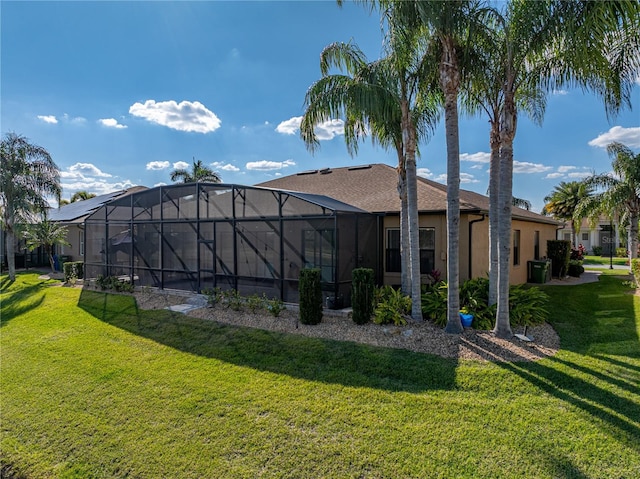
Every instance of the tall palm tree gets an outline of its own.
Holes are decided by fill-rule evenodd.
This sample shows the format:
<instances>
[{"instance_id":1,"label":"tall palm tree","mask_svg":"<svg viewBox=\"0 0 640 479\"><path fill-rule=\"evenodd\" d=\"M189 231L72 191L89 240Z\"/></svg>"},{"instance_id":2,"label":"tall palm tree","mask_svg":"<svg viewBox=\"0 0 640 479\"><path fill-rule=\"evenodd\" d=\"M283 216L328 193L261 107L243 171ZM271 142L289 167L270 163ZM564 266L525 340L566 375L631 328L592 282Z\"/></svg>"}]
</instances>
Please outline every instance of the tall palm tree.
<instances>
[{"instance_id":1,"label":"tall palm tree","mask_svg":"<svg viewBox=\"0 0 640 479\"><path fill-rule=\"evenodd\" d=\"M397 2L402 13L403 21L411 23L414 17L427 29L439 53L438 65L437 69L440 89L444 96L444 103L447 161L447 233L448 241L447 266L448 294L448 307L446 331L450 333L459 333L463 331L459 315L459 234L460 212L459 198L460 182L458 109L458 97L462 79L470 71L472 55L465 54L478 36L486 34L485 24L490 10L482 7L479 1L472 0L458 1L431 1Z\"/></svg>"},{"instance_id":2,"label":"tall palm tree","mask_svg":"<svg viewBox=\"0 0 640 479\"><path fill-rule=\"evenodd\" d=\"M497 316L494 332L499 337L510 337L509 310L509 283L513 157L513 143L516 133L518 113L517 95L520 90L535 91L540 88L549 90L565 85L577 85L602 95L608 112L614 112L628 102L631 82L637 73L639 46L637 30L640 8L636 2L615 1L603 2L549 0L545 2L531 2L523 0L512 0L501 15L504 30L505 48L496 51L504 51L502 89L504 105L501 112L500 125L499 212L498 256L499 260Z\"/></svg>"},{"instance_id":3,"label":"tall palm tree","mask_svg":"<svg viewBox=\"0 0 640 479\"><path fill-rule=\"evenodd\" d=\"M26 225L22 235L26 242L27 248L31 251L43 245L48 257L52 272L55 272L55 265L53 255L53 246L58 245L69 245L66 239L68 228L55 222L49 221L45 214L43 220L37 223Z\"/></svg>"},{"instance_id":4,"label":"tall palm tree","mask_svg":"<svg viewBox=\"0 0 640 479\"><path fill-rule=\"evenodd\" d=\"M554 188L553 192L544 198L545 204L540 214L550 215L557 219L570 223L572 232L572 241L573 245L577 245L577 240L576 236L580 229L581 222L584 217L577 208L579 203L588 201L588 198L593 195L594 187L588 183L580 181L573 181L569 182L562 182Z\"/></svg>"},{"instance_id":5,"label":"tall palm tree","mask_svg":"<svg viewBox=\"0 0 640 479\"><path fill-rule=\"evenodd\" d=\"M623 144L615 142L607 146L608 153L613 159L612 163L613 173L594 175L584 180L588 186L605 190L586 198L578 204L577 213L584 215L600 211L622 211L621 223L628 223L628 238L629 260L633 259L638 257L638 241L640 209L640 153L634 154L632 150Z\"/></svg>"},{"instance_id":6,"label":"tall palm tree","mask_svg":"<svg viewBox=\"0 0 640 479\"><path fill-rule=\"evenodd\" d=\"M13 133L8 133L2 140L0 146L0 208L2 216L2 228L6 235L5 241L9 276L10 280L15 280L15 245L16 229L19 224L30 222L35 214L45 211L48 206L46 195L52 195L60 202L61 191L59 170L47 150L40 146L30 143L26 137Z\"/></svg>"},{"instance_id":7,"label":"tall palm tree","mask_svg":"<svg viewBox=\"0 0 640 479\"><path fill-rule=\"evenodd\" d=\"M301 124L301 135L307 145L313 150L319 144L315 134L315 126L319 123L338 116L345 117L345 139L349 153L355 155L360 140L370 131L373 140L386 148L394 148L398 157L399 192L401 200L401 227L403 250L403 282L405 291L410 290L412 299L412 318L421 320L420 285L419 238L418 231L416 157L419 139L424 139L433 128L437 117L437 105L432 94L423 85L424 51L417 43L421 38L411 31L400 28L393 23L393 16L388 16L390 28L387 46L387 56L377 62L367 63L366 58L358 48L351 44L338 43L330 45L321 53L321 64L322 78L311 86L305 98L305 111ZM340 68L345 74L329 74L331 67Z\"/></svg>"},{"instance_id":8,"label":"tall palm tree","mask_svg":"<svg viewBox=\"0 0 640 479\"><path fill-rule=\"evenodd\" d=\"M220 175L212 169L204 165L200 159L196 161L194 157L191 170L183 169L181 168L173 170L170 175L171 181L176 182L186 183L201 182L220 183L221 179Z\"/></svg>"}]
</instances>

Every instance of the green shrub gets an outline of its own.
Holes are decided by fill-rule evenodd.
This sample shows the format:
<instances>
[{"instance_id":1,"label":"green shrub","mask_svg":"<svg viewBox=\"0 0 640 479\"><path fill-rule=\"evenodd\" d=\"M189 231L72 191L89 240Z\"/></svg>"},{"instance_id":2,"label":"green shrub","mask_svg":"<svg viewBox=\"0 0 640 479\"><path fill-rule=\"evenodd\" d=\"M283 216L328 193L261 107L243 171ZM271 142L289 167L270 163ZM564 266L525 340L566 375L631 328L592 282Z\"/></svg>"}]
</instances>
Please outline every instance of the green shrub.
<instances>
[{"instance_id":1,"label":"green shrub","mask_svg":"<svg viewBox=\"0 0 640 479\"><path fill-rule=\"evenodd\" d=\"M221 288L217 287L216 288L206 289L201 292L206 296L208 305L211 307L213 307L221 302L223 296Z\"/></svg>"},{"instance_id":2,"label":"green shrub","mask_svg":"<svg viewBox=\"0 0 640 479\"><path fill-rule=\"evenodd\" d=\"M628 253L626 248L622 247L618 247L617 249L616 247L616 257L619 257L624 258L628 256Z\"/></svg>"},{"instance_id":3,"label":"green shrub","mask_svg":"<svg viewBox=\"0 0 640 479\"><path fill-rule=\"evenodd\" d=\"M584 271L583 262L578 260L570 260L568 270L568 275L572 277L579 277Z\"/></svg>"},{"instance_id":4,"label":"green shrub","mask_svg":"<svg viewBox=\"0 0 640 479\"><path fill-rule=\"evenodd\" d=\"M379 324L384 324L405 325L407 322L405 316L409 314L411 310L411 298L405 295L399 290L387 285L377 289L375 296L376 307L374 311L374 323Z\"/></svg>"},{"instance_id":5,"label":"green shrub","mask_svg":"<svg viewBox=\"0 0 640 479\"><path fill-rule=\"evenodd\" d=\"M437 287L435 287L429 292L422 294L421 299L421 308L423 317L434 321L436 325L445 326L447 321L447 297L448 285L444 282L440 282Z\"/></svg>"},{"instance_id":6,"label":"green shrub","mask_svg":"<svg viewBox=\"0 0 640 479\"><path fill-rule=\"evenodd\" d=\"M352 271L352 319L357 324L365 324L370 320L374 309L374 273L372 269L366 268L357 268Z\"/></svg>"},{"instance_id":7,"label":"green shrub","mask_svg":"<svg viewBox=\"0 0 640 479\"><path fill-rule=\"evenodd\" d=\"M640 288L640 259L636 258L635 258L631 260L631 268L635 281L635 286L636 288Z\"/></svg>"},{"instance_id":8,"label":"green shrub","mask_svg":"<svg viewBox=\"0 0 640 479\"><path fill-rule=\"evenodd\" d=\"M602 254L602 246L593 246L592 249L592 254L595 256L601 256Z\"/></svg>"},{"instance_id":9,"label":"green shrub","mask_svg":"<svg viewBox=\"0 0 640 479\"><path fill-rule=\"evenodd\" d=\"M300 323L312 325L320 323L322 319L322 302L321 279L321 273L319 269L314 268L312 269L302 269L300 272L299 288L300 300L299 306L300 310Z\"/></svg>"},{"instance_id":10,"label":"green shrub","mask_svg":"<svg viewBox=\"0 0 640 479\"><path fill-rule=\"evenodd\" d=\"M514 285L510 287L509 301L510 307L510 320L511 326L529 326L544 323L547 319L549 314L545 308L549 301L549 297L537 287L531 287L527 288L522 285Z\"/></svg>"},{"instance_id":11,"label":"green shrub","mask_svg":"<svg viewBox=\"0 0 640 479\"><path fill-rule=\"evenodd\" d=\"M266 298L255 293L247 298L246 299L246 304L250 312L254 314L264 308Z\"/></svg>"},{"instance_id":12,"label":"green shrub","mask_svg":"<svg viewBox=\"0 0 640 479\"><path fill-rule=\"evenodd\" d=\"M231 309L235 311L241 311L243 308L245 302L244 299L236 289L232 289L222 291L221 296L220 304L224 305L227 308Z\"/></svg>"},{"instance_id":13,"label":"green shrub","mask_svg":"<svg viewBox=\"0 0 640 479\"><path fill-rule=\"evenodd\" d=\"M571 245L570 241L560 240L547 240L547 257L552 260L552 276L562 278L567 274L571 252Z\"/></svg>"},{"instance_id":14,"label":"green shrub","mask_svg":"<svg viewBox=\"0 0 640 479\"><path fill-rule=\"evenodd\" d=\"M264 298L265 309L274 317L279 317L280 313L286 310L286 306L282 300L277 298L270 299Z\"/></svg>"},{"instance_id":15,"label":"green shrub","mask_svg":"<svg viewBox=\"0 0 640 479\"><path fill-rule=\"evenodd\" d=\"M67 262L63 263L63 267L64 277L65 282L72 282L75 280L83 278L83 261L77 261L75 262Z\"/></svg>"}]
</instances>

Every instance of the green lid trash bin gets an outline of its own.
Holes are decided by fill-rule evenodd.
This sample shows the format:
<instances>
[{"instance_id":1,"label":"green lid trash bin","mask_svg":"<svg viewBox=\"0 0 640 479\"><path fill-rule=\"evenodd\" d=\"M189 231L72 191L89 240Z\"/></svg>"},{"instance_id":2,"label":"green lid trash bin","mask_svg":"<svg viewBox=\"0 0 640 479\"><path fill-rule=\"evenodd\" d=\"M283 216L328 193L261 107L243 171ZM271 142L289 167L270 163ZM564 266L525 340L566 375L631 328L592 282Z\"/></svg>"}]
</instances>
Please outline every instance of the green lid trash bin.
<instances>
[{"instance_id":1,"label":"green lid trash bin","mask_svg":"<svg viewBox=\"0 0 640 479\"><path fill-rule=\"evenodd\" d=\"M528 277L527 281L530 283L545 283L548 279L549 266L549 262L545 260L541 261L528 261Z\"/></svg>"}]
</instances>

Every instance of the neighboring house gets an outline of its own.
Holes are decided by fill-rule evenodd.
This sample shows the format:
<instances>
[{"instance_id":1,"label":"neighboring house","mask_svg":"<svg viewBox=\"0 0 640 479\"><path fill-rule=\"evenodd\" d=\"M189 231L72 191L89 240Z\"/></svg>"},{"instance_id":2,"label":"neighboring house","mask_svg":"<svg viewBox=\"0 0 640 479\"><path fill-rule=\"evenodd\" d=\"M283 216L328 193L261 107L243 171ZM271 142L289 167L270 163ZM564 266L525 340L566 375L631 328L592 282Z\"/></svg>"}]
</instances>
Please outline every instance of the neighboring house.
<instances>
[{"instance_id":1,"label":"neighboring house","mask_svg":"<svg viewBox=\"0 0 640 479\"><path fill-rule=\"evenodd\" d=\"M601 256L609 256L610 252L610 245L614 245L613 253L615 256L615 248L623 246L625 231L621 237L619 225L615 222L612 222L607 216L601 216L593 227L586 218L582 220L580 231L576 236L578 244L582 244L585 247L589 254L593 254L593 247L602 247ZM558 228L557 239L572 241L572 232L570 224L564 224L564 227Z\"/></svg>"},{"instance_id":2,"label":"neighboring house","mask_svg":"<svg viewBox=\"0 0 640 479\"><path fill-rule=\"evenodd\" d=\"M58 245L55 252L56 255L65 261L82 261L84 258L84 222L86 217L108 202L114 199L126 196L133 193L147 189L145 186L136 186L130 188L67 204L60 207L50 209L48 213L48 220L59 223L67 227L68 231L66 239L70 246Z\"/></svg>"},{"instance_id":3,"label":"neighboring house","mask_svg":"<svg viewBox=\"0 0 640 479\"><path fill-rule=\"evenodd\" d=\"M261 183L260 186L326 195L377 215L380 219L378 239L383 252L383 283L396 285L400 283L399 232L400 201L397 190L397 169L384 164L372 164L351 167L311 170ZM420 230L421 272L426 274L437 268L446 280L447 243L446 204L446 185L418 177L418 203ZM486 276L489 268L488 221L489 198L475 192L460 190L460 280ZM516 207L512 207L512 219L511 282L515 284L524 283L528 280L527 261L545 258L547 240L556 239L556 230L560 223L553 219Z\"/></svg>"}]
</instances>

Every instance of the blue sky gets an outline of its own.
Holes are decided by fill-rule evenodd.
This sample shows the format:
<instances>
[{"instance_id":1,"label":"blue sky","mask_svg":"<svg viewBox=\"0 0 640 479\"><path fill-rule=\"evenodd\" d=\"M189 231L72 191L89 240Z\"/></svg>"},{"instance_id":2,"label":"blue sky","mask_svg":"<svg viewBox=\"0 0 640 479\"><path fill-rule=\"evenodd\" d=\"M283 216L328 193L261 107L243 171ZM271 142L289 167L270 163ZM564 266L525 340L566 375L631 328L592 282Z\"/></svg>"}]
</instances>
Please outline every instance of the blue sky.
<instances>
[{"instance_id":1,"label":"blue sky","mask_svg":"<svg viewBox=\"0 0 640 479\"><path fill-rule=\"evenodd\" d=\"M354 40L372 61L381 55L382 36L377 15L370 15L362 6L348 4L339 9L334 1L241 2L1 2L1 132L17 132L48 149L61 171L64 198L81 189L100 194L135 185L169 184L170 170L200 159L220 173L224 182L250 185L308 169L375 163L396 164L395 154L364 143L354 159L346 152L339 119L320 127L321 147L314 155L308 152L298 134L297 127L307 88L320 77L318 59L322 48L332 42ZM610 141L620 141L638 151L640 147L640 78L633 91L633 107L608 120L600 99L576 89L550 93L544 124L540 128L521 116L515 143L514 194L532 202L534 211L540 211L545 196L559 183L610 170L611 163L605 148ZM484 117L461 119L460 126L462 188L485 193L488 185L488 123ZM446 164L444 125L440 124L430 143L421 146L420 174L444 183Z\"/></svg>"}]
</instances>

